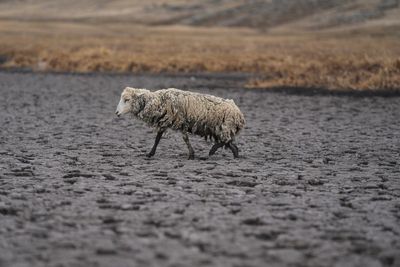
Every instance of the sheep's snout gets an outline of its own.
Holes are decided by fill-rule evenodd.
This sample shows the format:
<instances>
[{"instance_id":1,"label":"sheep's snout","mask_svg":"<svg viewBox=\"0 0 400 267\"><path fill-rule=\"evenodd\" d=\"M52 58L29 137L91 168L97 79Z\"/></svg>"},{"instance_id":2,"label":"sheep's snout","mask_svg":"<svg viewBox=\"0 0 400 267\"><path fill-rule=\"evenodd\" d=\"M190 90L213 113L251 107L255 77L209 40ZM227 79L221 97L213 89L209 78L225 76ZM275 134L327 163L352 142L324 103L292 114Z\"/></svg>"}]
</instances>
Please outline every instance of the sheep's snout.
<instances>
[{"instance_id":1,"label":"sheep's snout","mask_svg":"<svg viewBox=\"0 0 400 267\"><path fill-rule=\"evenodd\" d=\"M124 114L129 112L130 110L130 106L125 103L125 102L121 97L121 99L118 104L116 109L115 114L118 116L120 116Z\"/></svg>"}]
</instances>

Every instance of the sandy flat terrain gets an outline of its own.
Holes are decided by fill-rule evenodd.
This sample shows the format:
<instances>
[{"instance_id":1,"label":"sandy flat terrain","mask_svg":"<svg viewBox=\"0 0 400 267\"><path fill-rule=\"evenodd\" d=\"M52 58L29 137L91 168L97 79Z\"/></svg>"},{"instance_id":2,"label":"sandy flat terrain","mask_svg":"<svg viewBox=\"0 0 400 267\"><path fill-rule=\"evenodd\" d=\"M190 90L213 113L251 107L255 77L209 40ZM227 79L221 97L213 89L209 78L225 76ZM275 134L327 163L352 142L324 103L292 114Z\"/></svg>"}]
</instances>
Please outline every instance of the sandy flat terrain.
<instances>
[{"instance_id":1,"label":"sandy flat terrain","mask_svg":"<svg viewBox=\"0 0 400 267\"><path fill-rule=\"evenodd\" d=\"M400 98L288 94L242 89L248 77L215 75L190 77L186 75L168 76L83 75L43 74L0 72L0 79L0 235L0 266L267 266L381 266L399 266L400 234L400 156ZM228 150L220 151L213 157L206 157L211 144L191 136L196 153L195 161L187 161L186 148L180 136L172 132L162 140L155 157L148 160L144 155L151 147L155 134L142 123L128 118L115 118L114 112L121 90L126 85L151 88L177 87L234 99L245 115L248 124L237 142L242 158L234 159Z\"/></svg>"}]
</instances>

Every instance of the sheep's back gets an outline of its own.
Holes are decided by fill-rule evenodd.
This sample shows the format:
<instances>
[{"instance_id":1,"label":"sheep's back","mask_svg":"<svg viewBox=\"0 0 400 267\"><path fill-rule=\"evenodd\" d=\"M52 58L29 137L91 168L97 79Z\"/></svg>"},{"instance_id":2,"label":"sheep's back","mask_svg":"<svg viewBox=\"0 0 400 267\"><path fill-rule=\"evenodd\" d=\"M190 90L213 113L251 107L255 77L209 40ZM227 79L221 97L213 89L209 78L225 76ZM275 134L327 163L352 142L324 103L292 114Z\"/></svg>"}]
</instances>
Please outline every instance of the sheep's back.
<instances>
[{"instance_id":1,"label":"sheep's back","mask_svg":"<svg viewBox=\"0 0 400 267\"><path fill-rule=\"evenodd\" d=\"M163 126L177 130L185 131L202 136L212 138L218 141L229 141L244 127L244 118L239 109L232 100L228 100L213 96L174 89L166 89L158 91L162 102L169 119L164 121L168 124Z\"/></svg>"}]
</instances>

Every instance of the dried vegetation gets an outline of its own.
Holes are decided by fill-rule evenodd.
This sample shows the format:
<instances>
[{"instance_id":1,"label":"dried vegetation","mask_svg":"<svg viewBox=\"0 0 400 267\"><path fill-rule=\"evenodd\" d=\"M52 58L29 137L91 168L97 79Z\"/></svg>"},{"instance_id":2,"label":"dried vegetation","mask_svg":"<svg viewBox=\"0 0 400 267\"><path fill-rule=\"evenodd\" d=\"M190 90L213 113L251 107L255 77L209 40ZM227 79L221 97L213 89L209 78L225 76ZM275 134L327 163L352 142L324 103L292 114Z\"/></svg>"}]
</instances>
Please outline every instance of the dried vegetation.
<instances>
[{"instance_id":1,"label":"dried vegetation","mask_svg":"<svg viewBox=\"0 0 400 267\"><path fill-rule=\"evenodd\" d=\"M35 71L102 72L244 72L255 73L257 78L248 81L248 87L279 87L283 86L296 87L325 88L333 90L400 90L400 39L395 29L383 31L379 29L355 32L345 31L329 33L269 34L252 29L234 28L208 28L184 26L174 26L156 27L132 25L127 23L112 23L96 24L88 22L48 22L44 21L30 22L7 20L0 20L0 67L5 68L27 68Z\"/></svg>"}]
</instances>

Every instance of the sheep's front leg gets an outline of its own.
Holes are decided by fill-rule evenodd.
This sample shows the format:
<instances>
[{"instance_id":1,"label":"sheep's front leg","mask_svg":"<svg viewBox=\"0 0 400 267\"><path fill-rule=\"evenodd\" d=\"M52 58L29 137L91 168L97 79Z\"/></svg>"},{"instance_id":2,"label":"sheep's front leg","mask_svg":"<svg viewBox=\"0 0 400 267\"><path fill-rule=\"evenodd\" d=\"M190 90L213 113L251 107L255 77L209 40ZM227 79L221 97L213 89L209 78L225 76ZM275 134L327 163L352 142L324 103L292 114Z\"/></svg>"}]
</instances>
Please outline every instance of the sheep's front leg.
<instances>
[{"instance_id":1,"label":"sheep's front leg","mask_svg":"<svg viewBox=\"0 0 400 267\"><path fill-rule=\"evenodd\" d=\"M183 134L183 138L187 146L189 151L189 155L188 159L192 160L193 158L194 160L194 151L190 143L188 135L185 131Z\"/></svg>"},{"instance_id":2,"label":"sheep's front leg","mask_svg":"<svg viewBox=\"0 0 400 267\"><path fill-rule=\"evenodd\" d=\"M148 158L149 156L149 158L155 155L156 150L160 140L164 131L158 131L156 137L155 142L151 150L147 155Z\"/></svg>"}]
</instances>

